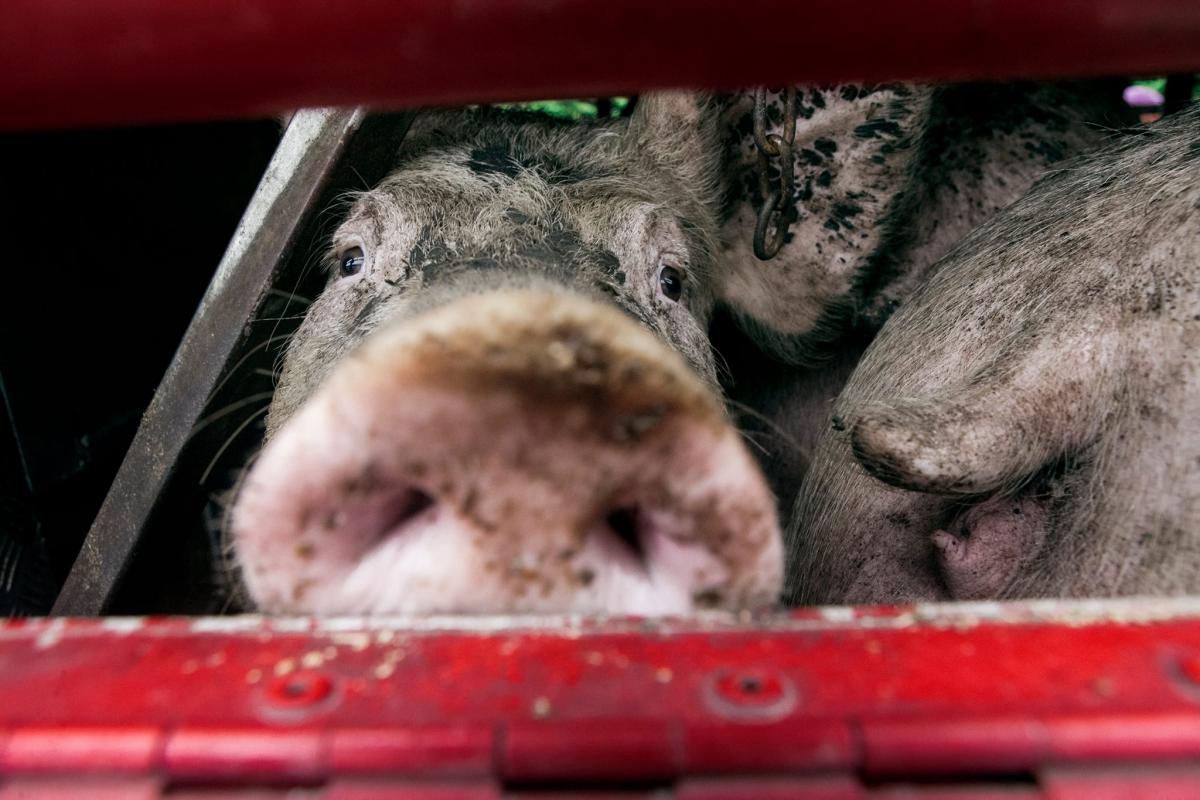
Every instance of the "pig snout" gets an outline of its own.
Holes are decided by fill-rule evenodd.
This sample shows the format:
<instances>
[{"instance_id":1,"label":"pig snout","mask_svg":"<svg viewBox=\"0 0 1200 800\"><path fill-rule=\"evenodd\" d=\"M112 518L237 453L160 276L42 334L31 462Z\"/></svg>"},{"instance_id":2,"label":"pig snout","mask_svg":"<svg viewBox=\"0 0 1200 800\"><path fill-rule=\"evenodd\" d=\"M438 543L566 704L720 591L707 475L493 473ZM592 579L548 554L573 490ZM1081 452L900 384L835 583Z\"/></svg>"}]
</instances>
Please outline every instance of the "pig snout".
<instances>
[{"instance_id":1,"label":"pig snout","mask_svg":"<svg viewBox=\"0 0 1200 800\"><path fill-rule=\"evenodd\" d=\"M510 289L461 299L417 317L384 326L348 357L270 441L244 482L233 513L232 530L245 584L263 611L324 614L540 612L683 613L702 607L740 608L774 603L782 581L781 541L771 494L712 390L671 349L619 311L567 293Z\"/></svg>"}]
</instances>

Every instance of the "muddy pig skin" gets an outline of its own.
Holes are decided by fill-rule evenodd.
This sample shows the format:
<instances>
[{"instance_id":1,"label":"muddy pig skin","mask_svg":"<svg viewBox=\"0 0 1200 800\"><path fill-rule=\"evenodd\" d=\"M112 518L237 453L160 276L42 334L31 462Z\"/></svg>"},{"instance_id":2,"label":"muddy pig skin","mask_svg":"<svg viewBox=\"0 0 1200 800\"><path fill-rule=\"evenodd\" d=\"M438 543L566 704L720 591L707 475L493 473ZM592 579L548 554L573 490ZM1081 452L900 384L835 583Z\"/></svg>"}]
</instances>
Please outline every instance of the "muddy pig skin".
<instances>
[{"instance_id":1,"label":"muddy pig skin","mask_svg":"<svg viewBox=\"0 0 1200 800\"><path fill-rule=\"evenodd\" d=\"M233 540L245 583L256 606L268 612L329 614L543 612L686 613L698 608L745 608L776 603L782 583L782 547L773 498L722 405L706 324L717 297L713 276L720 199L716 118L699 95L646 95L631 118L576 125L538 116L484 109L423 113L401 147L397 169L378 186L357 196L332 241L329 282L290 344L267 422L268 442L241 485L232 514Z\"/></svg>"},{"instance_id":2,"label":"muddy pig skin","mask_svg":"<svg viewBox=\"0 0 1200 800\"><path fill-rule=\"evenodd\" d=\"M1158 595L1200 592L1200 182L1200 110L1194 109L1121 137L1100 153L1055 169L1027 195L961 241L883 327L838 399L799 496L790 541L789 596L798 603L893 602L930 599Z\"/></svg>"},{"instance_id":3,"label":"muddy pig skin","mask_svg":"<svg viewBox=\"0 0 1200 800\"><path fill-rule=\"evenodd\" d=\"M1035 180L1062 160L1101 147L1113 129L1137 122L1121 99L1121 82L1100 80L1082 82L971 84L937 87L895 84L798 88L796 96L796 135L793 200L795 213L785 245L771 262L757 261L751 247L754 224L761 202L749 95L734 96L724 112L730 193L723 227L719 277L724 315L753 342L754 348L732 345L716 331L715 340L731 369L725 385L736 408L749 407L771 423L752 413L737 419L764 451L766 474L784 509L789 511L833 401L868 343L888 317L926 277L931 266L968 233L1029 190ZM768 130L781 133L784 99L776 92L768 94Z\"/></svg>"}]
</instances>

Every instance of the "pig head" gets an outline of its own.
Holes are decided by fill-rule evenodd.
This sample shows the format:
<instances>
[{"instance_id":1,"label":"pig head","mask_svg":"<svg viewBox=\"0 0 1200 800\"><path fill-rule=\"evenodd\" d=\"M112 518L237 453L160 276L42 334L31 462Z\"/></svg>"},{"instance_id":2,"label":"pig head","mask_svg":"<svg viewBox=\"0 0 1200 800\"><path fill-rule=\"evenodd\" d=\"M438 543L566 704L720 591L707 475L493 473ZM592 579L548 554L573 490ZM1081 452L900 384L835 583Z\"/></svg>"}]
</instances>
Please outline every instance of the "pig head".
<instances>
[{"instance_id":1,"label":"pig head","mask_svg":"<svg viewBox=\"0 0 1200 800\"><path fill-rule=\"evenodd\" d=\"M548 611L683 613L702 607L743 608L775 603L781 583L782 552L773 498L722 405L706 326L719 291L713 276L719 228L721 143L716 118L703 95L664 94L644 97L632 118L578 125L527 114L486 109L423 113L399 151L397 169L378 186L355 198L328 251L329 282L290 343L267 423L268 442L242 484L232 515L233 541L249 593L259 607L270 612L389 613Z\"/></svg>"}]
</instances>

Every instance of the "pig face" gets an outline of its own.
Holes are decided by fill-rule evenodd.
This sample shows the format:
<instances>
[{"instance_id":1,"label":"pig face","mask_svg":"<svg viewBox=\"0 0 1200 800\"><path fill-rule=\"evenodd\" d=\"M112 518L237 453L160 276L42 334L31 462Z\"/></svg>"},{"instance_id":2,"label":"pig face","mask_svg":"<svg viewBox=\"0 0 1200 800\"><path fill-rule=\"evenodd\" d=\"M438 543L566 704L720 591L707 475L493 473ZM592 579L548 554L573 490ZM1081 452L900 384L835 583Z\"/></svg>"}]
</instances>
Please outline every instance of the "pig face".
<instances>
[{"instance_id":1,"label":"pig face","mask_svg":"<svg viewBox=\"0 0 1200 800\"><path fill-rule=\"evenodd\" d=\"M772 498L721 406L705 326L716 298L711 277L717 229L719 141L703 97L665 95L644 97L633 119L580 126L492 111L427 113L404 142L395 173L356 198L328 253L330 281L292 341L269 414L267 447L242 486L233 514L234 541L250 595L265 610L328 613L543 611L685 612L700 607L743 607L771 603L781 582L781 551Z\"/></svg>"},{"instance_id":2,"label":"pig face","mask_svg":"<svg viewBox=\"0 0 1200 800\"><path fill-rule=\"evenodd\" d=\"M487 110L430 114L418 120L399 154L400 167L377 187L358 196L333 238L327 261L331 277L327 288L311 309L293 345L268 419L272 435L350 349L382 324L408 318L465 295L515 287L565 289L618 308L679 351L703 382L716 386L716 370L705 332L714 300L712 284L717 155L713 124L691 98L650 97L630 124L622 120L583 126L532 115ZM665 120L690 119L689 131L667 130Z\"/></svg>"},{"instance_id":3,"label":"pig face","mask_svg":"<svg viewBox=\"0 0 1200 800\"><path fill-rule=\"evenodd\" d=\"M1122 140L1053 174L962 242L889 321L866 352L837 403L799 496L792 539L791 597L802 602L891 602L933 599L1180 594L1200 592L1200 432L1194 423L1200 410L1200 291L1200 149L1196 133L1200 115L1194 109Z\"/></svg>"}]
</instances>

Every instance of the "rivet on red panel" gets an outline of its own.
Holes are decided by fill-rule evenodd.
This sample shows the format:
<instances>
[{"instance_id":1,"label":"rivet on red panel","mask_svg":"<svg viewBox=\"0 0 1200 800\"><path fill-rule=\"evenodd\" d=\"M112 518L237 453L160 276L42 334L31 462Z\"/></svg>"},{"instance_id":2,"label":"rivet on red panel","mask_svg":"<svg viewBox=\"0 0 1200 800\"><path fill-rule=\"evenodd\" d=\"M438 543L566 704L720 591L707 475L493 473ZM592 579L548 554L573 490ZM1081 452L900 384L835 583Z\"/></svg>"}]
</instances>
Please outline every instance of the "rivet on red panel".
<instances>
[{"instance_id":1,"label":"rivet on red panel","mask_svg":"<svg viewBox=\"0 0 1200 800\"><path fill-rule=\"evenodd\" d=\"M738 670L720 670L710 675L705 684L704 695L705 704L714 715L729 719L745 719L768 720L781 718L791 713L797 705L797 692L794 684L789 677L769 668L747 668Z\"/></svg>"}]
</instances>

